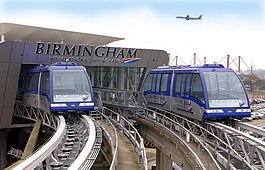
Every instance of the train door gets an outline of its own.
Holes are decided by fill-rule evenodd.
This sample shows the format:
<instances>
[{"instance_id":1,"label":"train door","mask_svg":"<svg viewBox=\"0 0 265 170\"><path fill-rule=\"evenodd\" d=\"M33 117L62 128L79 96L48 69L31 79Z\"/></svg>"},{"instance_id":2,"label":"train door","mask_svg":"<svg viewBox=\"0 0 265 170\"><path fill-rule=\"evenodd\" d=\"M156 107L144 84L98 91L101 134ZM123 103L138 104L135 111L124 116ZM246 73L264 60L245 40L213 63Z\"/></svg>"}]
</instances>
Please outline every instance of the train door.
<instances>
[{"instance_id":1,"label":"train door","mask_svg":"<svg viewBox=\"0 0 265 170\"><path fill-rule=\"evenodd\" d=\"M197 73L193 73L191 76L190 92L189 95L190 106L187 105L186 108L190 108L191 109L189 111L194 115L191 117L199 120L201 120L204 112L202 108L203 107L205 107L204 104L205 103L204 96L201 79L200 75Z\"/></svg>"},{"instance_id":2,"label":"train door","mask_svg":"<svg viewBox=\"0 0 265 170\"><path fill-rule=\"evenodd\" d=\"M41 108L47 111L50 111L50 72L46 71L47 72L41 72L40 79L39 91L40 97L40 104Z\"/></svg>"},{"instance_id":3,"label":"train door","mask_svg":"<svg viewBox=\"0 0 265 170\"><path fill-rule=\"evenodd\" d=\"M186 74L185 85L184 96L183 96L185 100L184 99L184 104L183 109L188 110L186 111L191 111L192 108L190 98L189 99L190 95L191 79L192 74Z\"/></svg>"},{"instance_id":4,"label":"train door","mask_svg":"<svg viewBox=\"0 0 265 170\"><path fill-rule=\"evenodd\" d=\"M175 73L175 75L173 87L174 90L173 95L172 95L175 100L172 101L172 104L173 108L178 109L184 110L188 110L190 106L190 101L188 100L189 98L190 92L191 78L191 74L185 73Z\"/></svg>"},{"instance_id":5,"label":"train door","mask_svg":"<svg viewBox=\"0 0 265 170\"><path fill-rule=\"evenodd\" d=\"M172 101L171 100L172 104L172 108L174 112L174 110L182 109L183 107L183 100L181 98L182 86L182 82L184 82L183 78L184 76L184 74L180 73L175 73L174 76L173 84Z\"/></svg>"},{"instance_id":6,"label":"train door","mask_svg":"<svg viewBox=\"0 0 265 170\"><path fill-rule=\"evenodd\" d=\"M160 80L159 95L159 104L163 106L163 109L168 110L172 110L171 106L170 97L171 99L170 94L171 80L172 74L170 73L162 73L161 76Z\"/></svg>"}]
</instances>

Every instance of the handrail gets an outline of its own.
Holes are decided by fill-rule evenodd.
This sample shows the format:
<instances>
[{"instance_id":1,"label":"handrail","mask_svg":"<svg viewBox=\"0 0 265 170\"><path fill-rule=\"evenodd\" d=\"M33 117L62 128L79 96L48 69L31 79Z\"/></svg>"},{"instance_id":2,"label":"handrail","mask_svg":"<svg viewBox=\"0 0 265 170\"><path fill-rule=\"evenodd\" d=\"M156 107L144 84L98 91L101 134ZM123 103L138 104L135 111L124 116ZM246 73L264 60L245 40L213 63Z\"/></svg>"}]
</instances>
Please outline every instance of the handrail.
<instances>
[{"instance_id":1,"label":"handrail","mask_svg":"<svg viewBox=\"0 0 265 170\"><path fill-rule=\"evenodd\" d=\"M246 132L250 134L251 133L261 136L265 137L265 129L263 129L259 127L243 122L237 121L234 123L234 127L238 130Z\"/></svg>"},{"instance_id":2,"label":"handrail","mask_svg":"<svg viewBox=\"0 0 265 170\"><path fill-rule=\"evenodd\" d=\"M114 133L112 137L112 135L112 132L108 129L106 129L108 134L113 138L112 139L114 147L113 156L113 157L109 170L115 170L117 169L118 155L118 137L117 132L115 127L112 123L110 119L109 119L107 115L103 114L104 107L103 106L100 110L96 110L90 113L96 113L100 115L100 120L104 119L102 118L106 119L109 124L112 128ZM91 115L92 117L97 115L92 114L94 115Z\"/></svg>"},{"instance_id":3,"label":"handrail","mask_svg":"<svg viewBox=\"0 0 265 170\"><path fill-rule=\"evenodd\" d=\"M63 116L59 116L58 125L60 126L58 126L56 131L52 138L44 145L40 148L24 161L15 167L14 170L29 169L33 169L52 153L52 152L58 145L61 141L63 137L65 131L66 125L65 120Z\"/></svg>"},{"instance_id":4,"label":"handrail","mask_svg":"<svg viewBox=\"0 0 265 170\"><path fill-rule=\"evenodd\" d=\"M219 169L221 169L221 168L211 153L201 140L197 137L191 132L186 128L177 122L164 115L157 112L153 110L148 109L146 108L145 110L146 116L145 118L150 120L154 120L158 123L162 125L164 127L166 127L163 123L159 122L158 116L161 116L165 123L165 120L177 125L178 126L182 128L182 130L183 130L194 138L199 144L208 154L210 159L214 162L215 166ZM208 164L208 168L206 168L197 154L190 148L186 142L172 131L172 129L166 128L168 132L169 131L170 132L181 141L181 142L189 151L194 158L196 162L197 162L201 169L209 169L209 165ZM151 112L153 114L155 113L156 115L154 119L152 119L147 115ZM142 115L141 115L139 116L144 116Z\"/></svg>"},{"instance_id":5,"label":"handrail","mask_svg":"<svg viewBox=\"0 0 265 170\"><path fill-rule=\"evenodd\" d=\"M84 147L81 152L76 159L71 165L68 169L69 170L75 170L78 166L80 169L85 162L95 143L96 137L96 131L95 126L93 122L88 116L84 115L83 114L84 119L85 119L89 126L89 137L87 141L86 140L86 145Z\"/></svg>"},{"instance_id":6,"label":"handrail","mask_svg":"<svg viewBox=\"0 0 265 170\"><path fill-rule=\"evenodd\" d=\"M132 142L135 147L140 154L141 155L140 160L141 158L142 168L146 170L148 169L146 153L145 148L143 143L143 139L136 128L127 120L123 117L117 113L112 110L108 109L109 108L104 108L104 110L106 110L112 114L108 117L113 121L121 128L123 129L123 131ZM116 117L117 115L117 119L121 119L127 123L129 125L127 130L123 125L120 124L120 120L117 120L113 119L113 113Z\"/></svg>"},{"instance_id":7,"label":"handrail","mask_svg":"<svg viewBox=\"0 0 265 170\"><path fill-rule=\"evenodd\" d=\"M227 157L234 157L239 160L243 162L244 162L245 166L246 164L248 168L253 169L254 169L238 152L233 148L226 143L214 134L209 131L201 126L183 117L167 111L158 108L152 107L148 107L160 111L163 112L163 113L171 116L171 119L181 119L183 121L187 122L191 124L195 127L199 129L205 133L207 133L207 135L212 137L216 139L219 143L220 141L219 145L221 144L223 145L230 150L230 155ZM216 145L218 145L217 142Z\"/></svg>"},{"instance_id":8,"label":"handrail","mask_svg":"<svg viewBox=\"0 0 265 170\"><path fill-rule=\"evenodd\" d=\"M119 106L128 107L130 103L130 107L141 108L145 107L146 102L143 100L145 100L142 94L141 96L141 93L143 92L128 90L107 89L105 88L93 88L95 94L96 93L100 92L100 94L104 103L109 103L119 105Z\"/></svg>"}]
</instances>

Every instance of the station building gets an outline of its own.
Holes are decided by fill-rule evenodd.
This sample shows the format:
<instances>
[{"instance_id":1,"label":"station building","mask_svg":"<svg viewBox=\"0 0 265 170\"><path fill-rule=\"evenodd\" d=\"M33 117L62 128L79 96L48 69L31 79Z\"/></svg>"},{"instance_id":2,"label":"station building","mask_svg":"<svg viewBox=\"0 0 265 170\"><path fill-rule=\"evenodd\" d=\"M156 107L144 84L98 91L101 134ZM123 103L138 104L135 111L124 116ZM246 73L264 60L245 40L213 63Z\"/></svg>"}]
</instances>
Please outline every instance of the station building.
<instances>
[{"instance_id":1,"label":"station building","mask_svg":"<svg viewBox=\"0 0 265 170\"><path fill-rule=\"evenodd\" d=\"M93 87L107 88L111 89L128 90L140 90L141 86L146 74L149 70L158 66L167 65L169 60L168 54L164 50L141 49L132 48L112 47L106 45L112 42L122 40L123 38L75 32L21 25L8 23L0 23L0 34L1 38L0 45L0 80L0 136L4 134L5 129L12 128L12 122L15 102L22 86L23 76L27 70L36 66L50 64L62 61L76 62L79 65L85 66L90 76Z\"/></svg>"}]
</instances>

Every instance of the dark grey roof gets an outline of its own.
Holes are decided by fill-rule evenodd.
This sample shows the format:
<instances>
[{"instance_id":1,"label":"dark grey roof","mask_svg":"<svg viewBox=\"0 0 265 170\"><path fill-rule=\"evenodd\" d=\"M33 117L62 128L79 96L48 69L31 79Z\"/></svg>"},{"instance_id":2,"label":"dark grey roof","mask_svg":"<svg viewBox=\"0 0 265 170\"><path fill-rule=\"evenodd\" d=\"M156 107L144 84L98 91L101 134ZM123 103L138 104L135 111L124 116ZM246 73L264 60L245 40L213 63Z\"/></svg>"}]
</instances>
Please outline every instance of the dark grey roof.
<instances>
[{"instance_id":1,"label":"dark grey roof","mask_svg":"<svg viewBox=\"0 0 265 170\"><path fill-rule=\"evenodd\" d=\"M84 33L54 29L37 27L33 26L22 25L10 23L0 23L0 30L1 40L8 41L28 41L39 42L37 41L46 42L52 42L74 44L100 45L105 45L115 41L122 40L124 40L124 38L113 37L107 36L99 35Z\"/></svg>"}]
</instances>

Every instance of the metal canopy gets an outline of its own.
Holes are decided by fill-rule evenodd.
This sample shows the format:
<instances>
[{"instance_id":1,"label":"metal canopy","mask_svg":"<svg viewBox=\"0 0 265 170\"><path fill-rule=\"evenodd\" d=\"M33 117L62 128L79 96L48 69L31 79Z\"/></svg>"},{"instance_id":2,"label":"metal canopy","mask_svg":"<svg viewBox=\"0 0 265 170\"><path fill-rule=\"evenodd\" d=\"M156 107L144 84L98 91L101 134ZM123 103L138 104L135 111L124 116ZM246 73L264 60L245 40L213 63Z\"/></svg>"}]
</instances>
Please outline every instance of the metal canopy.
<instances>
[{"instance_id":1,"label":"metal canopy","mask_svg":"<svg viewBox=\"0 0 265 170\"><path fill-rule=\"evenodd\" d=\"M98 45L105 45L115 41L122 40L125 38L121 38L106 36L92 34L61 30L45 28L38 27L32 26L22 25L10 23L0 23L0 28L1 42L4 41L28 41L39 42L37 41L45 42L66 43L73 44L77 44Z\"/></svg>"}]
</instances>

